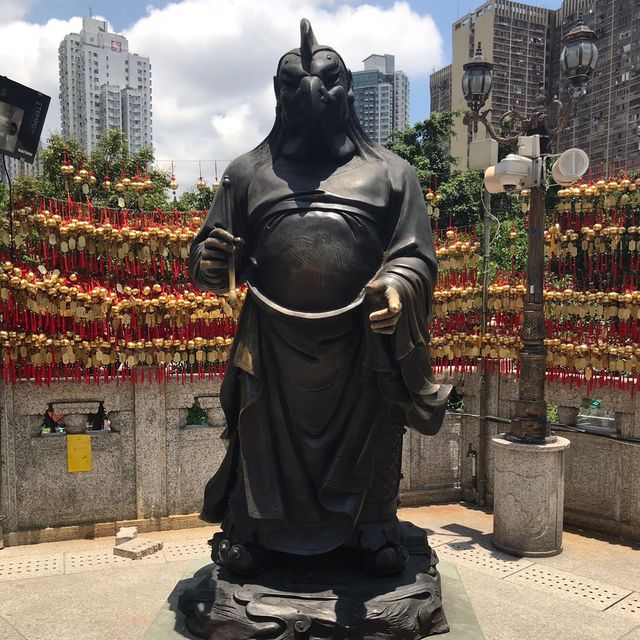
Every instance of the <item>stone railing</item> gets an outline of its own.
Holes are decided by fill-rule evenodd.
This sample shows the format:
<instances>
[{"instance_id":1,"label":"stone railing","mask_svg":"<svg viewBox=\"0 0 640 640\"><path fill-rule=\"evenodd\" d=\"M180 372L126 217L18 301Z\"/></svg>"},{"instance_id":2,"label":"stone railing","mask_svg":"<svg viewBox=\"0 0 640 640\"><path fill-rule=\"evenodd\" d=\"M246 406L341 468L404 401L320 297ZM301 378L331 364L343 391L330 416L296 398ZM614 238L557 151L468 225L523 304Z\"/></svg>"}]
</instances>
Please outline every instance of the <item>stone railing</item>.
<instances>
[{"instance_id":1,"label":"stone railing","mask_svg":"<svg viewBox=\"0 0 640 640\"><path fill-rule=\"evenodd\" d=\"M177 518L177 526L196 526L204 486L225 455L224 443L220 438L225 422L218 402L219 382L200 381L184 384L174 379L162 384L114 384L94 385L61 384L43 388L30 383L0 387L0 525L9 544L64 537L110 534L117 522L135 521L142 527L170 526L161 519ZM566 459L565 523L572 525L640 541L640 444L584 433L561 433L572 441ZM449 414L439 435L429 438L407 430L404 440L401 497L404 506L461 500L477 501L473 453L479 450L479 420L471 416ZM115 431L92 434L92 471L69 474L67 467L67 451L65 435L40 436L40 426L49 403L64 409L71 422L79 425L88 412L93 412L99 401L103 401ZM604 408L614 411L620 437L640 439L640 394L603 389L596 393ZM487 415L508 419L512 416L517 396L517 381L493 375L487 385ZM584 390L551 383L547 389L547 401L558 407L559 422L571 425L584 398ZM479 413L479 378L476 373L451 379L463 396L466 414ZM487 504L492 505L493 487L491 436L504 431L505 424L487 423ZM196 398L208 416L208 425L187 427L187 413ZM68 532L52 537L47 532L67 526Z\"/></svg>"},{"instance_id":2,"label":"stone railing","mask_svg":"<svg viewBox=\"0 0 640 640\"><path fill-rule=\"evenodd\" d=\"M4 538L10 544L77 536L88 536L113 533L116 522L136 521L142 526L170 526L161 519L190 514L190 518L177 519L182 526L199 524L197 517L205 484L216 470L226 452L220 436L225 424L219 404L219 380L185 383L172 379L163 384L55 384L49 387L28 383L0 386L0 516L4 516ZM461 499L460 460L461 422L458 416L452 416L436 439L409 432L405 435L401 491L404 504L421 504ZM63 414L75 432L102 403L111 421L112 432L92 432L92 470L87 472L69 473L67 465L67 440L65 435L40 435L44 414L50 403L55 412ZM208 425L186 426L187 413L195 399L208 415Z\"/></svg>"},{"instance_id":3,"label":"stone railing","mask_svg":"<svg viewBox=\"0 0 640 640\"><path fill-rule=\"evenodd\" d=\"M572 443L566 455L565 496L565 524L635 540L640 540L640 442L633 443L633 439L640 439L640 394L604 388L592 391L591 396L601 400L602 408L615 413L618 439L589 433L559 430L555 433L569 439ZM518 380L501 376L489 376L487 387L487 415L510 419L514 413L518 392ZM465 455L468 450L478 451L480 429L478 418L463 416L460 446L462 453L461 484L463 499L475 502L477 496L470 458ZM546 401L557 408L559 423L575 426L578 410L587 397L585 387L570 388L560 383L550 383L546 390ZM464 395L465 412L477 415L479 411L479 376L475 374L456 381ZM487 503L491 505L493 496L493 463L491 437L506 430L504 424L489 422L486 443L488 457L487 474Z\"/></svg>"}]
</instances>

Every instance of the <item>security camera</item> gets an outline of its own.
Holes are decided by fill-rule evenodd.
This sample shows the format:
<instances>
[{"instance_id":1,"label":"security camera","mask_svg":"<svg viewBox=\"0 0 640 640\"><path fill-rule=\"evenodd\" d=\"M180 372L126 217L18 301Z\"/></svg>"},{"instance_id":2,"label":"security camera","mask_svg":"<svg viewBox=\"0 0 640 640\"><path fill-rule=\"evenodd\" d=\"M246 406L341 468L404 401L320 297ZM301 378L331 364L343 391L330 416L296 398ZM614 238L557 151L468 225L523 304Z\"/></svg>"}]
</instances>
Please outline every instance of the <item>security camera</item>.
<instances>
[{"instance_id":1,"label":"security camera","mask_svg":"<svg viewBox=\"0 0 640 640\"><path fill-rule=\"evenodd\" d=\"M509 154L501 161L496 165L489 167L485 172L485 185L489 193L512 192L519 189L533 186L535 182L535 178L534 173L537 166L537 162L530 158L514 154Z\"/></svg>"}]
</instances>

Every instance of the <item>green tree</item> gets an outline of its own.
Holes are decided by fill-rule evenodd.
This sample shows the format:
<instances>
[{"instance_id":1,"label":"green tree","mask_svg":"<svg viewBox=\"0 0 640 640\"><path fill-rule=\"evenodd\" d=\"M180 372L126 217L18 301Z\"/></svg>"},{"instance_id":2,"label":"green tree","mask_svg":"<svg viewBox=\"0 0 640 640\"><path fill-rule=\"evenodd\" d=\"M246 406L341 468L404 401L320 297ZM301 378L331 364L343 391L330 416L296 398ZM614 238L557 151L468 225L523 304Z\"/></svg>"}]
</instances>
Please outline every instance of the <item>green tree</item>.
<instances>
[{"instance_id":1,"label":"green tree","mask_svg":"<svg viewBox=\"0 0 640 640\"><path fill-rule=\"evenodd\" d=\"M170 174L166 171L160 171L152 167L154 159L153 149L145 148L134 154L130 153L127 140L123 133L117 130L106 131L92 152L89 159L89 166L96 175L97 183L93 190L92 198L113 207L117 206L120 193L116 192L115 185L124 175L131 179L135 176L139 176L141 180L145 180L148 176L154 186L150 189L139 192L127 191L124 197L128 204L132 201L137 204L138 195L142 193L143 203L142 208L149 209L161 208L165 209L170 206L167 194L170 182ZM111 187L108 191L102 186L106 176L110 179Z\"/></svg>"},{"instance_id":2,"label":"green tree","mask_svg":"<svg viewBox=\"0 0 640 640\"><path fill-rule=\"evenodd\" d=\"M201 191L194 186L193 190L185 191L179 196L176 207L180 211L205 211L209 209L213 200L215 194L215 190L209 186L204 187Z\"/></svg>"},{"instance_id":3,"label":"green tree","mask_svg":"<svg viewBox=\"0 0 640 640\"><path fill-rule=\"evenodd\" d=\"M528 236L525 224L526 217L523 213L510 219L499 220L492 225L492 240L490 252L490 281L494 281L497 270L511 271L512 263L515 273L526 272L528 247ZM511 233L515 233L516 237L511 239ZM516 252L512 254L512 246Z\"/></svg>"},{"instance_id":4,"label":"green tree","mask_svg":"<svg viewBox=\"0 0 640 640\"><path fill-rule=\"evenodd\" d=\"M8 211L9 195L8 185L4 182L0 181L0 216L4 217L5 213Z\"/></svg>"},{"instance_id":5,"label":"green tree","mask_svg":"<svg viewBox=\"0 0 640 640\"><path fill-rule=\"evenodd\" d=\"M137 192L128 189L124 194L126 205L137 207L139 198L144 209L169 208L169 201L167 195L170 179L168 172L152 168L154 157L152 149L143 149L137 153L130 154L125 136L119 131L108 131L100 139L89 158L76 140L56 134L50 136L41 154L42 172L34 178L24 177L16 180L16 201L25 201L34 194L39 194L49 197L66 198L68 192L74 200L84 200L82 186L73 184L73 175L65 177L60 170L66 160L73 166L76 172L82 168L94 174L95 184L90 187L89 195L94 204L113 207L117 207L120 194L114 189L121 176L132 178L137 175L144 181L148 176L152 183L152 188ZM102 186L107 175L110 179L111 188L107 189Z\"/></svg>"},{"instance_id":6,"label":"green tree","mask_svg":"<svg viewBox=\"0 0 640 640\"><path fill-rule=\"evenodd\" d=\"M78 142L72 138L65 138L58 134L52 134L47 141L47 145L41 152L42 171L36 178L41 194L50 197L66 198L65 178L61 172L61 167L66 160L77 170L82 166L86 165L87 160L85 152ZM36 184L32 182L26 181L23 186L28 189ZM28 195L20 190L21 197Z\"/></svg>"},{"instance_id":7,"label":"green tree","mask_svg":"<svg viewBox=\"0 0 640 640\"><path fill-rule=\"evenodd\" d=\"M448 180L455 160L449 153L447 149L450 138L454 133L452 127L456 112L439 112L432 114L430 118L402 131L391 132L390 139L386 146L392 151L409 162L416 171L424 192L436 185L440 186Z\"/></svg>"},{"instance_id":8,"label":"green tree","mask_svg":"<svg viewBox=\"0 0 640 640\"><path fill-rule=\"evenodd\" d=\"M439 205L440 213L440 226L446 226L465 227L477 225L483 218L482 194L483 184L483 176L481 172L477 171L458 172L451 173L450 178L439 187L441 198Z\"/></svg>"}]
</instances>

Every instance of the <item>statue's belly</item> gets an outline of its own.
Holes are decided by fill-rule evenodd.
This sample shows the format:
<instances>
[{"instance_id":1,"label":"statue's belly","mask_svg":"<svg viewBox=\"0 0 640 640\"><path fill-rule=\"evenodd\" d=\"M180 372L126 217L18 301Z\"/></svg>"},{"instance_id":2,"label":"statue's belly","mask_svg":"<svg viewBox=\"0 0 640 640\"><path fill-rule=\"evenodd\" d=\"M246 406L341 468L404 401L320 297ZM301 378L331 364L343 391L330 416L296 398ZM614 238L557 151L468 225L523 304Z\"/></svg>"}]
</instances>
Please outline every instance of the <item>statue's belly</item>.
<instances>
[{"instance_id":1,"label":"statue's belly","mask_svg":"<svg viewBox=\"0 0 640 640\"><path fill-rule=\"evenodd\" d=\"M255 283L265 295L278 304L295 310L312 312L327 311L345 306L354 300L381 265L383 250L372 223L352 213L312 210L308 211L285 211L269 216L269 221L262 227L254 251L254 257L256 264Z\"/></svg>"}]
</instances>

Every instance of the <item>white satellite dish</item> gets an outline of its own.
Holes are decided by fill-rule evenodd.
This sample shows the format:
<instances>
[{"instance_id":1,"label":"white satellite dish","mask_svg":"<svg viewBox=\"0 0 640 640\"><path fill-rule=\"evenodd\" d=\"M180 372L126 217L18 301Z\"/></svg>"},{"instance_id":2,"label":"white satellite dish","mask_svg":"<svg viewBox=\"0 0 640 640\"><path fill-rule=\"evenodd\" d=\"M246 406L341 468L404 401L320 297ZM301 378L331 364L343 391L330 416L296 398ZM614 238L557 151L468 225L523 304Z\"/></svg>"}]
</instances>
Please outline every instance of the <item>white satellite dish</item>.
<instances>
[{"instance_id":1,"label":"white satellite dish","mask_svg":"<svg viewBox=\"0 0 640 640\"><path fill-rule=\"evenodd\" d=\"M562 153L558 159L554 164L552 170L552 175L556 183L561 184L573 184L585 174L589 167L589 157L582 149L576 148L571 148Z\"/></svg>"}]
</instances>

